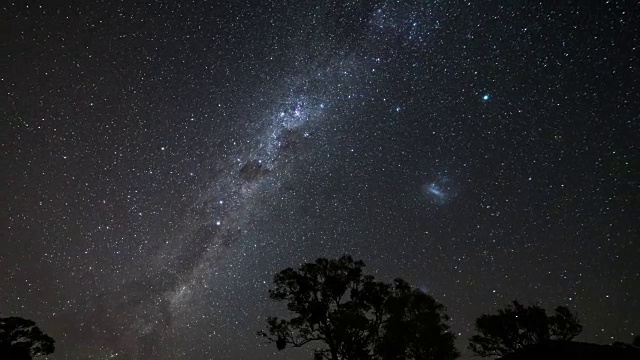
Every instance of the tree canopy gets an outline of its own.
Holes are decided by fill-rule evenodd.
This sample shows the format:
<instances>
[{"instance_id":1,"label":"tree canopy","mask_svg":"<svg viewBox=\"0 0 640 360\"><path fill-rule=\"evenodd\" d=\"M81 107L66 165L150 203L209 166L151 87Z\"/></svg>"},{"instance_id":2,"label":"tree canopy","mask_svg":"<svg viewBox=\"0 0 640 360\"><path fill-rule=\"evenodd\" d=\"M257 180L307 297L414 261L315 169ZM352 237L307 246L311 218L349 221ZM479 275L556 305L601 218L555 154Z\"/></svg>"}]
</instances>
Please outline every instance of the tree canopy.
<instances>
[{"instance_id":1,"label":"tree canopy","mask_svg":"<svg viewBox=\"0 0 640 360\"><path fill-rule=\"evenodd\" d=\"M4 359L23 360L28 360L34 357L42 356L50 354L54 352L54 340L39 329L33 321L18 317L2 317L0 320L0 358Z\"/></svg>"},{"instance_id":2,"label":"tree canopy","mask_svg":"<svg viewBox=\"0 0 640 360\"><path fill-rule=\"evenodd\" d=\"M557 306L553 315L547 315L546 310L537 305L525 306L514 300L513 303L504 309L498 310L498 314L484 314L476 320L475 326L478 333L470 338L469 348L479 356L506 356L526 346L538 344L551 340L571 340L582 331L582 326L576 316L565 306Z\"/></svg>"},{"instance_id":3,"label":"tree canopy","mask_svg":"<svg viewBox=\"0 0 640 360\"><path fill-rule=\"evenodd\" d=\"M454 343L455 337L449 330L444 306L429 296L400 279L396 279L392 284L375 281L373 276L363 274L364 263L346 256L333 260L321 258L312 263L306 263L296 270L288 267L274 276L275 289L270 290L270 296L274 301L286 302L288 310L295 315L288 319L270 317L267 321L268 329L257 333L281 350L290 347L314 346L314 360L350 360L453 359L458 356Z\"/></svg>"}]
</instances>

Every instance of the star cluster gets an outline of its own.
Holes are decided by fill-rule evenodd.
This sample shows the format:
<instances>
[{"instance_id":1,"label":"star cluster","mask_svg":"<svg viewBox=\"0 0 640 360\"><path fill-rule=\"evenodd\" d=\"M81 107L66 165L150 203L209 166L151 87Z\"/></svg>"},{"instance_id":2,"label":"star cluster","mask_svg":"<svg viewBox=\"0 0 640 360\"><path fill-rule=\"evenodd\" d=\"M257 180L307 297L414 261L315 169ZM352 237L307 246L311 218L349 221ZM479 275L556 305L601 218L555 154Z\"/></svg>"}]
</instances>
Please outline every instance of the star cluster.
<instances>
[{"instance_id":1,"label":"star cluster","mask_svg":"<svg viewBox=\"0 0 640 360\"><path fill-rule=\"evenodd\" d=\"M320 257L335 257L348 253L367 262L367 270L382 280L402 277L446 304L461 350L472 333L474 319L515 299L552 306L565 304L578 313L585 327L581 340L602 343L629 341L640 329L640 238L638 222L640 93L637 88L639 28L636 9L621 2L583 5L495 3L441 1L325 1L217 2L195 0L188 2L113 2L67 5L10 3L3 6L6 20L3 125L5 239L0 246L1 312L31 318L57 341L53 358L254 359L309 358L303 350L282 355L255 336L267 317L283 310L270 302L267 294L274 272Z\"/></svg>"}]
</instances>

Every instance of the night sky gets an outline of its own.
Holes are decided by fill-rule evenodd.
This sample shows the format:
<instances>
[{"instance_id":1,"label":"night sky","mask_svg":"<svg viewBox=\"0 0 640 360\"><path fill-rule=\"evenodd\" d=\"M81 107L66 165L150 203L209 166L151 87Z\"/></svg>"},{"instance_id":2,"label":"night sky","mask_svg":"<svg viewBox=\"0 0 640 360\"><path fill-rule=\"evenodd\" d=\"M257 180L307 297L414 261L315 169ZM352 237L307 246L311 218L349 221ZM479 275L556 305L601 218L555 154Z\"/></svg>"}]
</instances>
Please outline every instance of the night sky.
<instances>
[{"instance_id":1,"label":"night sky","mask_svg":"<svg viewBox=\"0 0 640 360\"><path fill-rule=\"evenodd\" d=\"M284 305L271 303L267 292L276 271L321 257L337 257L346 253L365 261L368 271L385 282L400 276L446 305L462 350L477 317L517 299L551 308L564 303L579 314L585 329L577 340L601 343L629 342L640 330L640 9L635 1L537 3L514 1L190 1L122 1L2 3L2 238L0 245L0 308L2 315L30 318L57 341L53 359L309 359L307 352L279 351L256 336L269 315L283 314Z\"/></svg>"}]
</instances>

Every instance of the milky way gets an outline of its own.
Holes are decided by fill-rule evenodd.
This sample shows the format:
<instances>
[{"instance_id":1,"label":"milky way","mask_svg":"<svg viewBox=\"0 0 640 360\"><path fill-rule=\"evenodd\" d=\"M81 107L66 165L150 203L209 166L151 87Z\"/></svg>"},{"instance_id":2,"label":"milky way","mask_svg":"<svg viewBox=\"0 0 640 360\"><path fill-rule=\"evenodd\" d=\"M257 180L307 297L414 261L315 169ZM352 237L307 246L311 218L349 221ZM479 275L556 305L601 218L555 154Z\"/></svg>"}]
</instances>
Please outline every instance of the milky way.
<instances>
[{"instance_id":1,"label":"milky way","mask_svg":"<svg viewBox=\"0 0 640 360\"><path fill-rule=\"evenodd\" d=\"M274 272L321 256L334 257L347 253L368 263L367 270L383 281L401 277L445 303L462 350L472 332L474 318L516 299L550 306L565 304L580 314L585 330L581 340L597 342L628 341L639 328L640 253L637 214L639 153L637 73L638 12L619 4L602 5L484 4L432 1L313 2L305 1L215 3L196 1L141 4L8 5L7 70L1 79L8 99L3 115L7 215L4 222L7 241L0 245L1 286L0 309L6 314L31 318L57 340L54 358L247 359L310 358L306 351L279 352L256 337L267 317L285 311L267 298Z\"/></svg>"}]
</instances>

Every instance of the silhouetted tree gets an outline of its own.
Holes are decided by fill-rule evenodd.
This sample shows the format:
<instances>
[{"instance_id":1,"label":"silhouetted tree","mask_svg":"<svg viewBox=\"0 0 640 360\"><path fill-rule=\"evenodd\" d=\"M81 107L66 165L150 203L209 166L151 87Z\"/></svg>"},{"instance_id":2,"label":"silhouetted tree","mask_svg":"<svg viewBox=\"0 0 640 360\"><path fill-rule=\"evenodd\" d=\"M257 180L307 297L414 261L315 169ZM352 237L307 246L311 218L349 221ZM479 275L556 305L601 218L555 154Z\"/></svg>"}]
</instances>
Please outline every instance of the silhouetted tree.
<instances>
[{"instance_id":1,"label":"silhouetted tree","mask_svg":"<svg viewBox=\"0 0 640 360\"><path fill-rule=\"evenodd\" d=\"M18 317L8 317L4 318L0 318L0 359L25 360L29 360L35 357L47 355L54 352L54 340L39 329L33 321Z\"/></svg>"},{"instance_id":2,"label":"silhouetted tree","mask_svg":"<svg viewBox=\"0 0 640 360\"><path fill-rule=\"evenodd\" d=\"M512 353L526 346L538 344L550 340L571 340L582 331L582 326L576 317L567 307L559 306L555 309L555 314L550 316L539 305L525 306L515 301L505 309L498 310L498 314L484 314L476 320L476 331L480 333L471 337L469 348L476 354L484 357L491 356L504 356Z\"/></svg>"},{"instance_id":3,"label":"silhouetted tree","mask_svg":"<svg viewBox=\"0 0 640 360\"><path fill-rule=\"evenodd\" d=\"M288 346L299 347L314 343L319 346L314 349L314 360L350 360L453 359L458 356L454 343L454 335L449 332L444 306L435 301L432 297L410 286L399 278L392 284L374 281L374 277L363 274L364 263L346 255L336 260L320 259L312 263L303 264L297 271L289 267L274 276L275 288L269 291L271 299L286 302L289 311L295 313L294 318L286 319L271 317L267 320L268 330L257 332L281 350Z\"/></svg>"}]
</instances>

